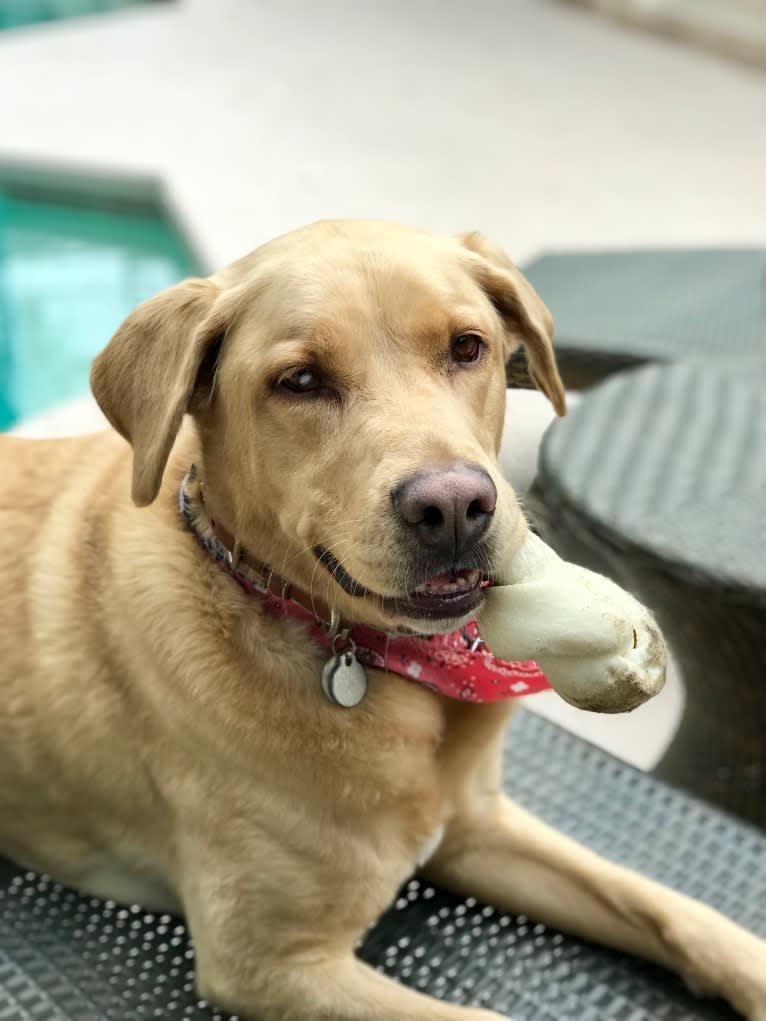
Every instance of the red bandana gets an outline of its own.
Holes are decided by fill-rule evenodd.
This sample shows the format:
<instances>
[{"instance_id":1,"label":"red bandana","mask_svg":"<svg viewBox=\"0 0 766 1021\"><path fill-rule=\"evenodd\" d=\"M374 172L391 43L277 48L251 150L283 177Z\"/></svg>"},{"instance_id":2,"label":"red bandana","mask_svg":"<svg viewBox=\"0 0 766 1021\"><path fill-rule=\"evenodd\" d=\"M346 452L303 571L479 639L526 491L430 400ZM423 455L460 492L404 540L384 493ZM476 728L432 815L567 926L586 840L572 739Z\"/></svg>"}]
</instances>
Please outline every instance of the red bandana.
<instances>
[{"instance_id":1,"label":"red bandana","mask_svg":"<svg viewBox=\"0 0 766 1021\"><path fill-rule=\"evenodd\" d=\"M202 509L188 492L196 477L191 471L182 484L179 499L182 516L203 547L232 577L245 591L257 597L271 615L300 621L305 624L312 639L320 646L336 653L347 647L352 648L357 659L366 666L400 675L451 698L474 703L484 703L533 694L550 689L550 684L535 661L507 661L495 657L481 639L477 621L472 621L456 632L427 636L392 635L366 625L354 625L332 638L325 623L318 621L311 611L293 599L281 598L259 582L255 573L244 565L232 566L230 554L213 533Z\"/></svg>"}]
</instances>

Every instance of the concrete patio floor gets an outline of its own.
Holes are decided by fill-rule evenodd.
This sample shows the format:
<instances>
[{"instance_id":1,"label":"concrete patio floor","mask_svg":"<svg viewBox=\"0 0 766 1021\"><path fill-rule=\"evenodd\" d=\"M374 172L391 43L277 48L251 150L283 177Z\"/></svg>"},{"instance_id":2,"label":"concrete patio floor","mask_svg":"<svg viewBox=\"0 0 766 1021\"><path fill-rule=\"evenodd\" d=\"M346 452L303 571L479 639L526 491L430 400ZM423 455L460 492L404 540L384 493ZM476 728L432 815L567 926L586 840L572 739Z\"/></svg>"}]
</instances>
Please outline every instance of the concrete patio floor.
<instances>
[{"instance_id":1,"label":"concrete patio floor","mask_svg":"<svg viewBox=\"0 0 766 1021\"><path fill-rule=\"evenodd\" d=\"M385 5L357 0L184 0L123 13L3 33L0 37L0 157L14 157L160 175L209 264L214 268L279 232L320 217L367 216L410 222L435 230L483 229L522 260L548 247L762 242L766 223L765 75L629 30L551 0L388 0Z\"/></svg>"}]
</instances>

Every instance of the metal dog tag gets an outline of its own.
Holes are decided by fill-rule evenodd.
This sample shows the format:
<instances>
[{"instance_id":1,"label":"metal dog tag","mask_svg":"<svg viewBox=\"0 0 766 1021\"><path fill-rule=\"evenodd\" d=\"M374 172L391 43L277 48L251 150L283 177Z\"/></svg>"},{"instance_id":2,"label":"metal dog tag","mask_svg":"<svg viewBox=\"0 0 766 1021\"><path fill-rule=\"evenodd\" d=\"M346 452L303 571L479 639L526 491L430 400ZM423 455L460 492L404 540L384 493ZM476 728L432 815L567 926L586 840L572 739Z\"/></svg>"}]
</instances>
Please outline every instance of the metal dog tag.
<instances>
[{"instance_id":1,"label":"metal dog tag","mask_svg":"<svg viewBox=\"0 0 766 1021\"><path fill-rule=\"evenodd\" d=\"M367 691L368 681L365 669L357 659L352 650L348 649L332 656L325 664L322 671L322 686L325 694L330 701L337 705L348 708L358 705L364 698Z\"/></svg>"}]
</instances>

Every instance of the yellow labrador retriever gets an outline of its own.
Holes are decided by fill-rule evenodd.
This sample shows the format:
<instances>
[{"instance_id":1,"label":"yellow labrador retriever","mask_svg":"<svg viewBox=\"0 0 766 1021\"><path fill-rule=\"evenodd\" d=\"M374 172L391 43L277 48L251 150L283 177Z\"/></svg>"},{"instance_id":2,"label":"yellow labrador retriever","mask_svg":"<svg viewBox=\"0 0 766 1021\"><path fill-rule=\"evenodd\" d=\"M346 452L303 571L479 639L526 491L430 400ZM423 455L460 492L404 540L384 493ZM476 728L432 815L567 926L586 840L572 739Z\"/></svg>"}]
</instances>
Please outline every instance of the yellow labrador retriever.
<instances>
[{"instance_id":1,"label":"yellow labrador retriever","mask_svg":"<svg viewBox=\"0 0 766 1021\"><path fill-rule=\"evenodd\" d=\"M394 674L366 671L367 691L335 691L321 680L329 653L303 620L276 616L241 580L260 572L271 592L331 623L338 636L355 621L389 632L450 633L479 612L496 552L522 543L528 526L496 463L505 398L504 363L515 345L525 344L533 378L561 413L565 401L551 346L552 320L535 292L504 255L476 233L450 239L380 223L327 222L279 238L208 279L189 279L136 309L94 364L92 389L116 431L59 442L1 438L3 492L0 534L0 851L92 894L184 912L196 943L199 993L244 1018L359 1021L475 1021L495 1015L438 1002L388 980L354 958L354 944L418 865L438 884L673 967L705 991L726 997L749 1021L766 1021L766 945L707 908L602 860L528 816L499 790L501 739L513 702L466 704Z\"/></svg>"}]
</instances>

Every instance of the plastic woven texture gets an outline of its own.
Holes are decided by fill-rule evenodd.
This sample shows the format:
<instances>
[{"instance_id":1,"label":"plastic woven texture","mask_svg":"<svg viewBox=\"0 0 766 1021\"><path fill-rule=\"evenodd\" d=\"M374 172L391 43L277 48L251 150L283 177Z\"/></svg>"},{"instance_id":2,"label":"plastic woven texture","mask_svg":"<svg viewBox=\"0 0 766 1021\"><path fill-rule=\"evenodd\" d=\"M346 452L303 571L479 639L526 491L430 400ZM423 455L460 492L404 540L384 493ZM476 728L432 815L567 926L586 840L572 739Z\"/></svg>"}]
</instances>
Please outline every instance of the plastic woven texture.
<instances>
[{"instance_id":1,"label":"plastic woven texture","mask_svg":"<svg viewBox=\"0 0 766 1021\"><path fill-rule=\"evenodd\" d=\"M360 955L403 982L453 1002L485 1005L520 1021L728 1021L736 1016L720 1002L696 1000L675 976L622 955L569 938L521 917L510 917L470 900L458 900L413 879L404 887L392 908L367 936ZM602 853L714 905L766 937L766 837L624 765L537 716L522 710L509 727L505 783L518 801L554 825ZM176 919L80 896L48 879L0 864L0 1021L133 1021L137 1018L222 1020L224 1016L196 1000L193 984L194 959L184 924Z\"/></svg>"},{"instance_id":2,"label":"plastic woven texture","mask_svg":"<svg viewBox=\"0 0 766 1021\"><path fill-rule=\"evenodd\" d=\"M766 334L766 249L705 249L701 250L654 250L631 252L562 253L545 255L523 269L552 311L556 321L556 348L565 361L568 354L588 355L607 364L610 358L625 361L668 360L703 353L741 354L761 352Z\"/></svg>"},{"instance_id":3,"label":"plastic woven texture","mask_svg":"<svg viewBox=\"0 0 766 1021\"><path fill-rule=\"evenodd\" d=\"M747 592L754 602L761 595L766 606L766 405L766 345L760 357L690 359L667 366L657 364L614 376L587 394L565 419L555 422L545 435L540 458L540 482L549 501L566 503L592 528L613 536L618 545L630 544L679 571L706 575L718 584Z\"/></svg>"}]
</instances>

